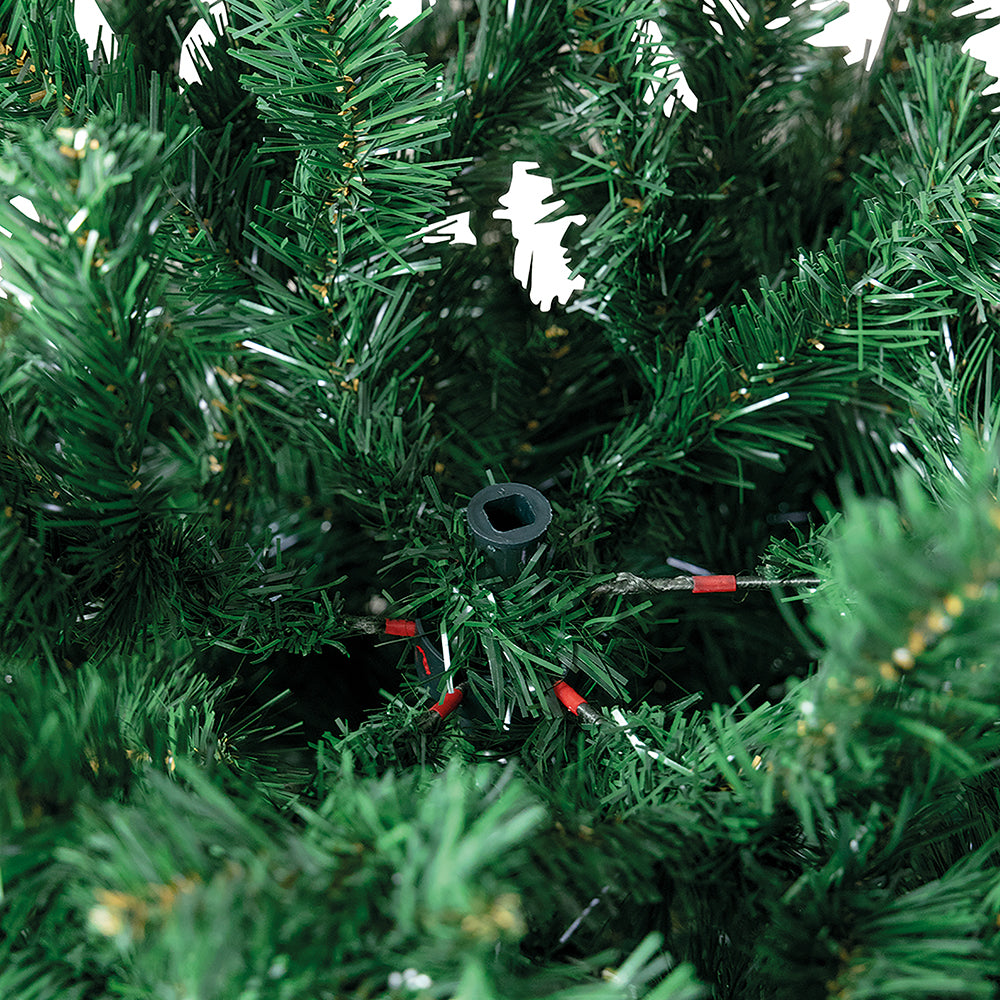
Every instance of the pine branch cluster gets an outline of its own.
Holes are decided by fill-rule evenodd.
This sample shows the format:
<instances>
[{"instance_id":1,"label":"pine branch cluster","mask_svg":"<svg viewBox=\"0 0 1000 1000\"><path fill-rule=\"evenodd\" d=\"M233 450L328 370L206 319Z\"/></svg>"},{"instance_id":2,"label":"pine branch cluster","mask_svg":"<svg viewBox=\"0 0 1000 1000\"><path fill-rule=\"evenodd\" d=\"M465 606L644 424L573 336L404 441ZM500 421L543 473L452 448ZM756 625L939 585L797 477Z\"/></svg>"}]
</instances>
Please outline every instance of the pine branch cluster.
<instances>
[{"instance_id":1,"label":"pine branch cluster","mask_svg":"<svg viewBox=\"0 0 1000 1000\"><path fill-rule=\"evenodd\" d=\"M402 29L378 0L228 0L215 20L202 3L106 1L117 48L88 54L66 0L0 0L0 250L0 886L0 996L24 1000L129 998L399 998L994 997L1000 958L997 761L1000 712L1000 523L994 342L1000 311L1000 128L985 66L961 50L967 38L998 21L953 0L894 8L868 68L809 40L843 9L794 0L441 1ZM511 273L514 238L495 212L518 160L553 180L552 218L583 217L563 241L583 290L541 313ZM514 578L501 578L469 533L464 510L481 486L512 480L539 488L553 508L546 539ZM181 42L200 16L215 25L192 84L179 78ZM751 593L693 593L692 573L754 579ZM475 246L424 239L467 211ZM445 720L431 711L437 685L461 684L463 706ZM592 706L575 717L553 692L563 682ZM677 69L698 98L693 112L676 99Z\"/></svg>"}]
</instances>

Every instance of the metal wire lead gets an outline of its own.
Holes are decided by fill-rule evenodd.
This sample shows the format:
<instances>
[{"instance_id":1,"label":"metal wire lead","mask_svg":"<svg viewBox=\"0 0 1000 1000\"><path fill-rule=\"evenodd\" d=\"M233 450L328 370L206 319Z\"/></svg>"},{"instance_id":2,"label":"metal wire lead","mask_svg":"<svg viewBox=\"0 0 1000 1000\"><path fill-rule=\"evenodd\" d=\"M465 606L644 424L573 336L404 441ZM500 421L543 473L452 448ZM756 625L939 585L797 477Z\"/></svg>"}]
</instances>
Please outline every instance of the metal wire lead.
<instances>
[{"instance_id":1,"label":"metal wire lead","mask_svg":"<svg viewBox=\"0 0 1000 1000\"><path fill-rule=\"evenodd\" d=\"M619 572L614 580L593 589L590 593L590 597L610 596L626 594L650 594L674 591L694 592L696 578L692 576L679 576L664 578L644 578L628 572ZM782 586L801 587L818 586L820 579L815 577L796 577L780 579L772 579L748 576L734 577L736 589L760 589Z\"/></svg>"}]
</instances>

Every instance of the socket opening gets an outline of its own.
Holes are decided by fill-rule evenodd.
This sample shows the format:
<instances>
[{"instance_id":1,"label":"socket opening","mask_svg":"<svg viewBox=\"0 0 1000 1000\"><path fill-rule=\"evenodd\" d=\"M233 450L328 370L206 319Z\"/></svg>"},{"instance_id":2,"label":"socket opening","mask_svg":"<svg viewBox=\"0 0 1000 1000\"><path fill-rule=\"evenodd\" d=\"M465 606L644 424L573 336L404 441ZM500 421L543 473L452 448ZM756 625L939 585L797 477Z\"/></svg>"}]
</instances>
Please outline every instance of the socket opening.
<instances>
[{"instance_id":1,"label":"socket opening","mask_svg":"<svg viewBox=\"0 0 1000 1000\"><path fill-rule=\"evenodd\" d=\"M506 532L529 526L535 522L535 514L531 504L525 496L515 494L498 498L486 502L483 506L483 510L491 526L498 532Z\"/></svg>"}]
</instances>

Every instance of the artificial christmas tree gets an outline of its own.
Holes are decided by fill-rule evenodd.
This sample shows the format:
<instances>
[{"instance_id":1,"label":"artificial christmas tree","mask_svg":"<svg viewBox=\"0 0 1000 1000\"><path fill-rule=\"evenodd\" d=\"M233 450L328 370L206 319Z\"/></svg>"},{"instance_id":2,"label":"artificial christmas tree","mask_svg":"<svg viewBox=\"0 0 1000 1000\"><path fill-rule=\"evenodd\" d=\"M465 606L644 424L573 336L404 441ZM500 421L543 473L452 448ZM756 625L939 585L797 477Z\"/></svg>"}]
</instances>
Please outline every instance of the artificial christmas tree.
<instances>
[{"instance_id":1,"label":"artificial christmas tree","mask_svg":"<svg viewBox=\"0 0 1000 1000\"><path fill-rule=\"evenodd\" d=\"M120 48L91 59L64 0L2 0L0 222L5 228L0 309L0 994L3 998L399 998L990 997L1000 981L998 822L1000 555L994 341L1000 292L1000 130L983 65L960 50L989 21L949 0L894 11L869 69L808 41L837 11L799 0L441 3L403 30L374 2L229 0L191 85L178 78L180 44L203 5L106 3ZM511 275L512 238L496 213L516 160L531 160L555 185L554 214L585 218L564 241L583 289L543 314ZM468 211L476 245L431 243L427 233ZM672 96L673 58L699 99L692 113Z\"/></svg>"}]
</instances>

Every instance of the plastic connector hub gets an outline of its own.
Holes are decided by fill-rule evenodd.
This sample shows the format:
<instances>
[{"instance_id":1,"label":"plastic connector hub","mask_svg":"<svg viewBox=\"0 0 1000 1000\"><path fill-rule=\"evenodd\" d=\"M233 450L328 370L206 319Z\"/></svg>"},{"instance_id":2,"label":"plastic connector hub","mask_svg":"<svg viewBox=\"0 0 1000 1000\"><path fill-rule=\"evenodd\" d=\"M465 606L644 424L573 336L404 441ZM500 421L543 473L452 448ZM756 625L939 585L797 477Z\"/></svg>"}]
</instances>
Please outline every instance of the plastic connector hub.
<instances>
[{"instance_id":1,"label":"plastic connector hub","mask_svg":"<svg viewBox=\"0 0 1000 1000\"><path fill-rule=\"evenodd\" d=\"M532 487L518 483L508 482L489 485L478 492L470 500L466 513L469 530L477 547L486 554L496 571L505 579L517 575L543 539L552 518L552 510L544 495Z\"/></svg>"}]
</instances>

